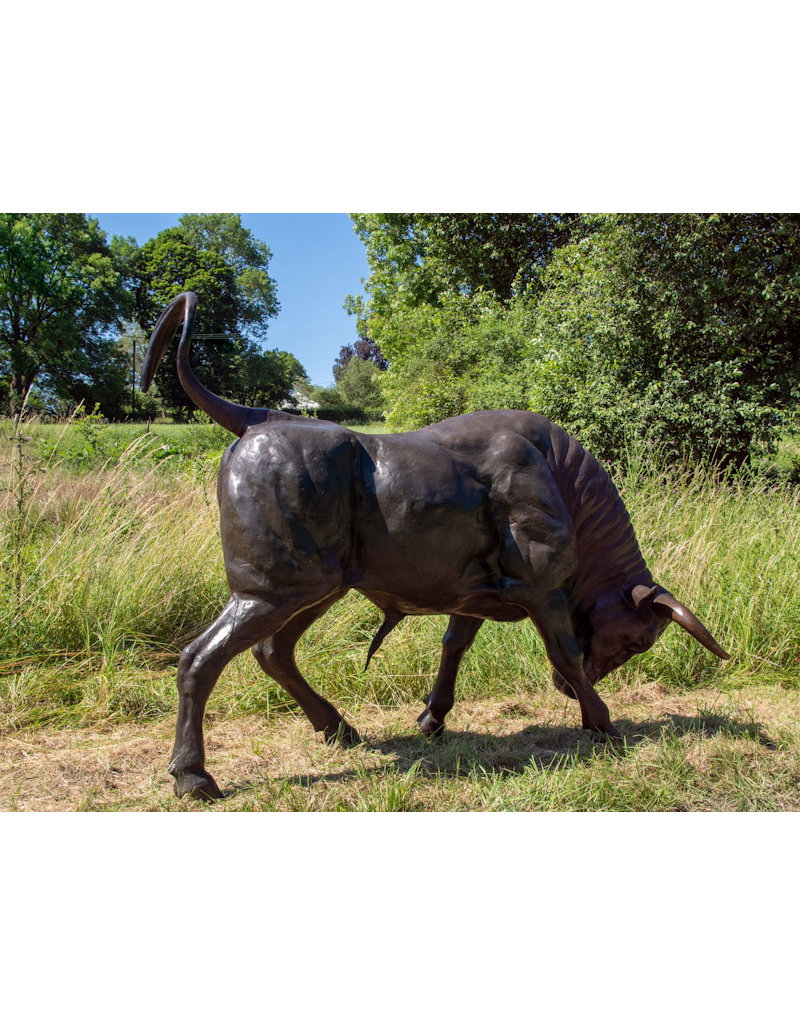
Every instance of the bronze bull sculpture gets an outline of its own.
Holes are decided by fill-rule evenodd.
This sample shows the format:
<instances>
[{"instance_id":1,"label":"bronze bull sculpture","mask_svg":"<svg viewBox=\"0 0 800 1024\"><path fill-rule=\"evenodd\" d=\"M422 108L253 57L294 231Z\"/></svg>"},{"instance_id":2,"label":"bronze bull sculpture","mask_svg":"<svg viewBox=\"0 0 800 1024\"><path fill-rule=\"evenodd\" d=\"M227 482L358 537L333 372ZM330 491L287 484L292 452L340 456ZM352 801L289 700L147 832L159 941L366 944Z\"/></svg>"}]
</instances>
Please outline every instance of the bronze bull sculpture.
<instances>
[{"instance_id":1,"label":"bronze bull sculpture","mask_svg":"<svg viewBox=\"0 0 800 1024\"><path fill-rule=\"evenodd\" d=\"M141 373L142 389L147 391L162 355L183 320L177 363L181 384L195 404L239 438L224 452L217 481L222 545L231 596L218 618L181 653L178 670L179 711L171 765L176 794L218 799L221 791L205 768L202 724L207 698L226 663L250 647L261 667L295 699L315 728L329 741L359 743L358 733L305 681L294 660L295 644L308 627L352 587L381 608L385 619L370 647L367 663L387 634L405 615L449 614L437 678L417 723L426 737L439 734L453 705L457 668L485 619L514 622L530 617L543 638L557 688L579 701L584 729L611 738L619 735L593 684L635 655L649 649L671 620L679 624L718 658L729 658L701 622L670 593L655 584L640 551L626 508L603 467L560 427L538 415L520 411L474 412L408 433L366 436L329 422L231 404L208 391L193 374L187 357L198 297L187 291L172 301L154 328Z\"/></svg>"}]
</instances>

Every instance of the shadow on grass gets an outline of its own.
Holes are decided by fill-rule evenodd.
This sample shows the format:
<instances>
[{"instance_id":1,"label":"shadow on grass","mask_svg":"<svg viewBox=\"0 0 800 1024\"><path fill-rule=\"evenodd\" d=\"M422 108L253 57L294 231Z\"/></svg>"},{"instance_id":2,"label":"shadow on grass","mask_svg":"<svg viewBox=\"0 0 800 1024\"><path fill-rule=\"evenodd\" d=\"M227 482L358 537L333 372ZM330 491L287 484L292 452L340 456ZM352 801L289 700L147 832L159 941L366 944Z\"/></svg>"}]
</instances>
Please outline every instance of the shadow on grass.
<instances>
[{"instance_id":1,"label":"shadow on grass","mask_svg":"<svg viewBox=\"0 0 800 1024\"><path fill-rule=\"evenodd\" d=\"M759 722L752 721L744 722L733 719L729 715L714 713L697 715L693 717L679 714L670 714L666 716L670 723L673 731L680 735L685 735L690 733L702 735L708 737L721 734L730 736L734 738L745 738L758 741L760 745L770 750L774 750L778 747L764 732Z\"/></svg>"},{"instance_id":2,"label":"shadow on grass","mask_svg":"<svg viewBox=\"0 0 800 1024\"><path fill-rule=\"evenodd\" d=\"M543 770L556 771L572 767L597 757L624 760L641 744L672 736L700 735L707 738L719 735L752 740L771 750L777 749L757 722L739 720L724 714L681 715L672 713L648 722L617 718L614 723L623 736L619 741L594 740L585 730L577 727L531 725L511 734L497 735L481 732L447 730L442 737L430 741L418 733L377 738L366 737L361 745L352 751L357 755L360 750L386 755L392 760L373 766L358 764L340 770L318 774L295 774L273 777L272 784L287 784L309 788L318 783L332 783L384 776L398 777L413 772L419 776L456 778L465 776L476 770L500 777L518 775L531 765ZM257 783L230 787L224 791L224 797L232 796L261 785L264 779Z\"/></svg>"}]
</instances>

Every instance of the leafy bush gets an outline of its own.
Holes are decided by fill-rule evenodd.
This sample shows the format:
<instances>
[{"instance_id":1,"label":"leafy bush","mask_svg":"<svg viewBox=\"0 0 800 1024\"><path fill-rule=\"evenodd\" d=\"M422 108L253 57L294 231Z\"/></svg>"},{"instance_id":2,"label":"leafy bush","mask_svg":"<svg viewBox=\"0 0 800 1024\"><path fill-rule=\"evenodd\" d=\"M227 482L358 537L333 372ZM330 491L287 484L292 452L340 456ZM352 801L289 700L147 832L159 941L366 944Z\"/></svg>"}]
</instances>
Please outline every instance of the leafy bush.
<instances>
[{"instance_id":1,"label":"leafy bush","mask_svg":"<svg viewBox=\"0 0 800 1024\"><path fill-rule=\"evenodd\" d=\"M524 361L527 346L520 304L504 305L487 293L471 298L460 296L452 297L437 306L426 305L398 313L391 323L391 337L382 339L382 348L389 354L390 368L380 379L388 410L387 421L394 429L414 429L450 416L481 409L527 407L527 390Z\"/></svg>"},{"instance_id":2,"label":"leafy bush","mask_svg":"<svg viewBox=\"0 0 800 1024\"><path fill-rule=\"evenodd\" d=\"M368 243L371 277L366 286L368 300L349 300L361 328L376 339L391 364L381 381L391 427L412 428L475 409L519 407L539 412L562 424L600 457L612 458L634 439L653 439L674 459L683 457L739 467L771 455L800 393L800 214L640 214L583 216L540 251L535 274L521 265L512 283L500 288L489 270L516 266L521 252L519 233L530 229L533 242L542 224L514 221L513 246L505 253L500 236L469 233L461 219L445 247L435 215L372 215L354 220ZM487 215L478 225L496 232L503 227L503 215ZM459 272L468 262L471 275Z\"/></svg>"},{"instance_id":3,"label":"leafy bush","mask_svg":"<svg viewBox=\"0 0 800 1024\"><path fill-rule=\"evenodd\" d=\"M779 336L798 316L796 297L789 287L784 318L770 328L772 351L766 359L748 332L757 334L768 304L764 295L748 316L741 313L748 270L738 267L739 283L724 273L734 242L713 218L660 218L653 216L637 218L598 218L595 232L557 252L549 266L542 295L530 309L529 406L561 423L600 457L611 458L634 438L654 438L671 456L742 465L773 450L784 409L797 386ZM749 266L755 280L757 253ZM781 377L775 369L782 360L786 371Z\"/></svg>"}]
</instances>

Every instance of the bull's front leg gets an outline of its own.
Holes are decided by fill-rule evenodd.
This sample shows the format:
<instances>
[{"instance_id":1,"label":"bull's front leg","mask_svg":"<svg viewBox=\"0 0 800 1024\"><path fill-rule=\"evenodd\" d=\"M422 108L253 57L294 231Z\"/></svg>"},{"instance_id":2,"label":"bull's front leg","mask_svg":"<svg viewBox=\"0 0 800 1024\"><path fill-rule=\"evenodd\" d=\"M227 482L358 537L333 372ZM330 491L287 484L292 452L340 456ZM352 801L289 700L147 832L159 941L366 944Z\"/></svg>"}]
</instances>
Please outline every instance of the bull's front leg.
<instances>
[{"instance_id":1,"label":"bull's front leg","mask_svg":"<svg viewBox=\"0 0 800 1024\"><path fill-rule=\"evenodd\" d=\"M558 686L558 677L572 690L580 705L583 728L593 733L617 739L621 735L611 722L608 709L586 677L583 666L583 651L576 636L566 593L559 589L551 592L541 601L537 601L530 614L543 639L548 656L555 670L554 678Z\"/></svg>"},{"instance_id":2,"label":"bull's front leg","mask_svg":"<svg viewBox=\"0 0 800 1024\"><path fill-rule=\"evenodd\" d=\"M449 618L448 628L444 636L442 654L436 681L433 689L426 699L426 709L418 718L419 729L428 737L438 736L443 732L445 716L453 708L455 683L461 660L473 642L483 620L466 616L454 615Z\"/></svg>"}]
</instances>

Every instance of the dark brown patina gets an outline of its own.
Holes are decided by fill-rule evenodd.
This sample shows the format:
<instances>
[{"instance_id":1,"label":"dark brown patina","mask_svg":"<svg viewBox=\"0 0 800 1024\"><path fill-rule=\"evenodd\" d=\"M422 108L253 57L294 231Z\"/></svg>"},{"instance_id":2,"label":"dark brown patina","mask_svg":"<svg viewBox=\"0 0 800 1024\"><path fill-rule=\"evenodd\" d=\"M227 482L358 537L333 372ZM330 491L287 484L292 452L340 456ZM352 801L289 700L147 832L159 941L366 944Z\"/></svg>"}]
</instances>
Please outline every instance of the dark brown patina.
<instances>
[{"instance_id":1,"label":"dark brown patina","mask_svg":"<svg viewBox=\"0 0 800 1024\"><path fill-rule=\"evenodd\" d=\"M224 665L249 647L264 670L290 693L325 739L358 743L356 731L303 679L294 660L294 647L304 631L351 588L360 591L384 612L384 622L370 647L367 663L389 631L406 615L445 614L450 616L437 678L418 723L425 735L438 735L453 704L458 666L484 620L517 621L530 617L542 636L560 690L579 701L584 729L611 737L619 735L592 684L633 656L649 648L672 619L721 659L728 656L693 614L653 581L639 548L625 507L603 466L558 426L538 415L520 411L475 412L412 432L390 435L363 435L332 423L228 403L202 386L189 367L188 350L197 298L189 291L173 300L153 331L142 372L142 387L146 391L165 349L183 320L177 367L183 387L198 406L239 437L223 454L218 481L222 545L231 597L215 622L183 651L178 668L179 713L171 768L177 793L219 798L220 790L205 769L202 723L206 701Z\"/></svg>"}]
</instances>

